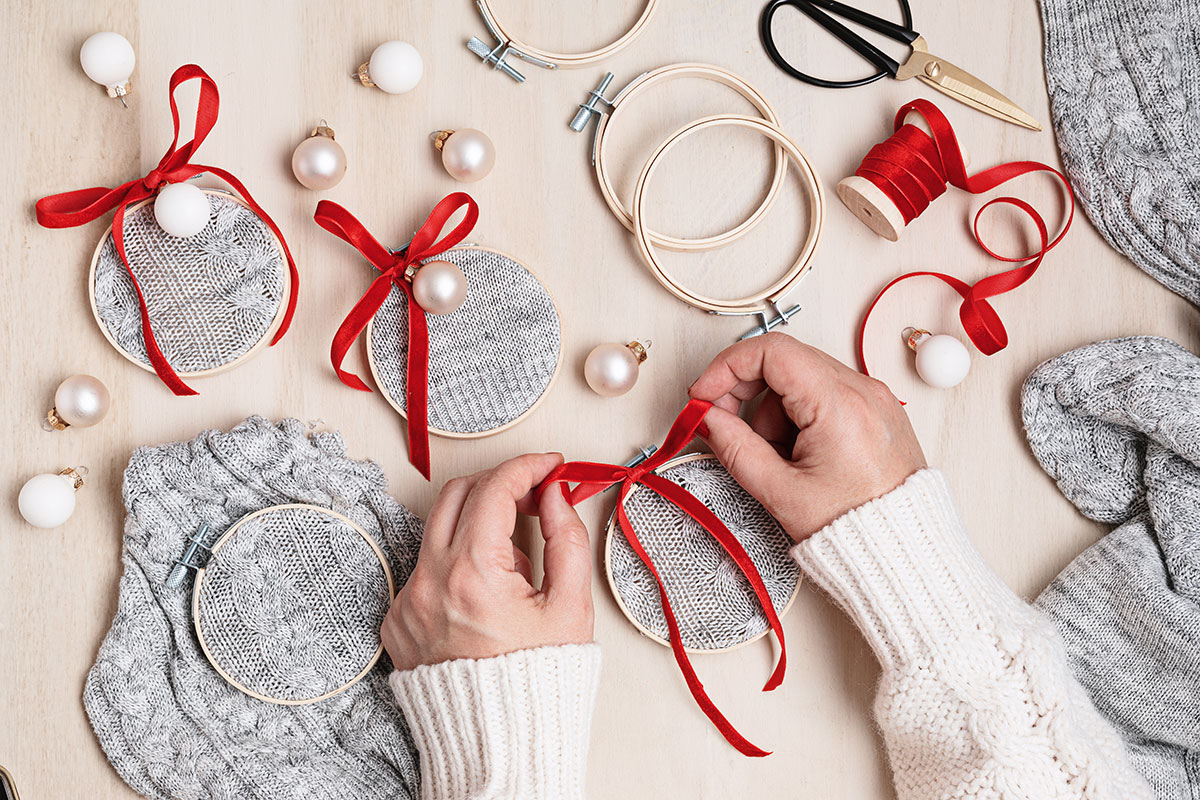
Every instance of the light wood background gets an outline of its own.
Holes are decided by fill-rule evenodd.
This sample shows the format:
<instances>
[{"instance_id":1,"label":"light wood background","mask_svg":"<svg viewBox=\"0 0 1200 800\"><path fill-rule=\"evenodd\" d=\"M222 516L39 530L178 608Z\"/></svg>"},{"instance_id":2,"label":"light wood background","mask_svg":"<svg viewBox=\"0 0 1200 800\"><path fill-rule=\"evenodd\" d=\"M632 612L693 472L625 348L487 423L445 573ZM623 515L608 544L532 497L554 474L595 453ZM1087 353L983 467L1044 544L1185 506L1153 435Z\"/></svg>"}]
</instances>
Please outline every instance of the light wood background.
<instances>
[{"instance_id":1,"label":"light wood background","mask_svg":"<svg viewBox=\"0 0 1200 800\"><path fill-rule=\"evenodd\" d=\"M972 280L1001 267L984 256L968 235L968 212L981 201L952 190L893 245L875 237L839 204L831 190L888 131L895 107L917 95L940 102L980 168L1015 158L1058 163L1043 73L1041 21L1034 0L1000 3L915 0L915 24L935 51L998 87L1048 126L1038 135L976 113L916 83L888 81L845 92L814 89L777 72L757 41L758 2L665 0L642 38L600 67L550 73L527 65L524 86L489 71L463 47L467 36L485 33L470 0L440 2L99 2L11 0L1 10L0 49L7 121L0 143L6 179L0 208L0 326L5 344L0 535L0 762L12 770L25 798L130 797L95 742L80 700L84 678L115 610L122 531L121 472L135 446L191 438L205 427L227 428L250 414L318 420L344 434L350 453L382 462L398 499L423 515L442 481L528 450L558 449L575 458L623 460L639 445L660 441L698 371L749 323L709 317L672 299L640 265L631 239L603 207L588 160L589 139L566 128L576 106L609 68L620 85L644 70L678 61L709 61L745 75L776 105L788 133L812 156L830 200L824 243L796 298L805 308L788 332L848 360L864 304L891 277L913 268L936 268ZM483 441L433 440L434 482L427 486L407 463L401 424L382 398L343 388L327 363L330 336L369 281L367 264L310 220L319 196L343 202L379 235L403 242L437 199L458 187L441 170L426 137L431 130L454 126L484 129L500 155L492 176L469 188L483 208L473 240L516 254L538 271L560 302L565 324L564 372L542 409L511 432ZM87 261L108 220L60 232L37 227L32 205L43 194L128 180L154 167L171 138L166 86L172 69L190 61L206 67L221 89L221 119L199 155L239 175L282 227L298 260L303 282L294 329L284 341L239 370L196 382L200 397L179 399L108 347L88 311ZM758 692L772 661L766 640L733 654L696 659L710 694L750 739L776 752L764 760L745 760L723 741L691 701L668 650L642 637L623 619L597 575L597 634L606 662L593 731L589 781L593 797L893 797L889 769L869 716L877 666L858 634L818 592L807 587L785 620L792 648L788 680L772 695ZM1072 557L1104 533L1077 514L1032 460L1019 427L1018 392L1023 377L1044 358L1100 338L1152 332L1197 345L1195 311L1110 249L1081 213L1067 240L1030 284L994 303L1011 330L1012 346L991 359L976 355L969 380L953 391L933 391L918 384L898 333L908 323L958 334L956 295L932 281L899 289L880 311L870 335L873 368L904 400L930 461L948 472L973 537L986 558L1015 590L1032 598ZM749 135L718 131L688 141L655 178L655 224L683 234L720 231L754 207L767 173L770 148ZM667 259L677 274L701 288L732 293L766 281L789 263L803 226L804 206L793 180L767 223L728 251ZM614 38L641 10L636 0L496 0L496 9L523 37L551 48L590 49ZM727 91L689 82L647 97L614 135L614 171L627 197L646 154L665 135L696 116L749 109ZM16 514L16 493L25 478L81 463L93 471L70 522L53 532L31 529ZM583 356L594 344L638 336L655 340L639 386L622 399L606 400L589 393L581 377ZM95 374L112 389L114 409L99 427L50 435L37 427L59 380L78 371ZM128 111L85 78L78 64L78 46L96 30L118 30L132 41L139 57ZM322 196L299 187L289 172L291 149L323 117L336 131L351 164L343 184ZM348 76L376 44L395 37L413 42L425 57L425 77L415 92L394 97L359 86ZM780 46L846 77L863 69L793 14L779 15ZM1010 188L1043 207L1053 227L1062 212L1050 181L1030 177ZM1012 252L1023 245L1000 214L987 229ZM595 532L609 509L598 499L582 510ZM897 18L893 0L859 4Z\"/></svg>"}]
</instances>

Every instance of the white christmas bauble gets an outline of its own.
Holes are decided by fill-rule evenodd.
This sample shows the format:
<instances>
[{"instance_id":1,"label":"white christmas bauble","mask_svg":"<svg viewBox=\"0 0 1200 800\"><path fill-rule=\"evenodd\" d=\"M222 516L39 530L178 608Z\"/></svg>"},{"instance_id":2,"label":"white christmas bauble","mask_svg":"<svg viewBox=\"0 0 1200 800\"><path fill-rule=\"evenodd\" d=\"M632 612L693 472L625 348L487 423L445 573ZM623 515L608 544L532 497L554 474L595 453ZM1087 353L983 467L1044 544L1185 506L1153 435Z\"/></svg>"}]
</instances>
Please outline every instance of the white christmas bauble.
<instances>
[{"instance_id":1,"label":"white christmas bauble","mask_svg":"<svg viewBox=\"0 0 1200 800\"><path fill-rule=\"evenodd\" d=\"M188 183L172 183L160 190L155 199L153 208L155 218L161 228L168 234L181 238L187 238L195 235L205 228L209 221L210 207L207 195L200 188Z\"/></svg>"},{"instance_id":2,"label":"white christmas bauble","mask_svg":"<svg viewBox=\"0 0 1200 800\"><path fill-rule=\"evenodd\" d=\"M420 54L414 46L406 42L398 41L388 41L378 46L373 52L368 63L368 77L377 87L389 94L400 94L408 92L417 86L423 74L423 62Z\"/></svg>"},{"instance_id":3,"label":"white christmas bauble","mask_svg":"<svg viewBox=\"0 0 1200 800\"><path fill-rule=\"evenodd\" d=\"M132 46L126 38L114 32L100 32L92 35L83 44L80 51L80 62L86 74L91 80L108 88L123 87L128 81L134 69L135 63L135 55Z\"/></svg>"},{"instance_id":4,"label":"white christmas bauble","mask_svg":"<svg viewBox=\"0 0 1200 800\"><path fill-rule=\"evenodd\" d=\"M463 182L475 182L487 176L494 166L496 157L494 145L487 135L477 129L462 129L455 131L442 142L441 159L448 174L456 180Z\"/></svg>"},{"instance_id":5,"label":"white christmas bauble","mask_svg":"<svg viewBox=\"0 0 1200 800\"><path fill-rule=\"evenodd\" d=\"M466 277L458 266L450 262L442 260L433 260L420 266L413 277L413 294L419 306L430 314L441 315L452 313L461 307L467 296L468 284Z\"/></svg>"},{"instance_id":6,"label":"white christmas bauble","mask_svg":"<svg viewBox=\"0 0 1200 800\"><path fill-rule=\"evenodd\" d=\"M915 364L917 372L924 382L935 388L952 388L964 380L970 370L970 357L966 347L957 338L944 334L923 336L915 342L916 352Z\"/></svg>"},{"instance_id":7,"label":"white christmas bauble","mask_svg":"<svg viewBox=\"0 0 1200 800\"><path fill-rule=\"evenodd\" d=\"M29 524L39 528L54 528L66 522L72 514L76 505L74 479L66 475L50 474L39 474L28 480L21 489L18 498L18 506L20 514Z\"/></svg>"}]
</instances>

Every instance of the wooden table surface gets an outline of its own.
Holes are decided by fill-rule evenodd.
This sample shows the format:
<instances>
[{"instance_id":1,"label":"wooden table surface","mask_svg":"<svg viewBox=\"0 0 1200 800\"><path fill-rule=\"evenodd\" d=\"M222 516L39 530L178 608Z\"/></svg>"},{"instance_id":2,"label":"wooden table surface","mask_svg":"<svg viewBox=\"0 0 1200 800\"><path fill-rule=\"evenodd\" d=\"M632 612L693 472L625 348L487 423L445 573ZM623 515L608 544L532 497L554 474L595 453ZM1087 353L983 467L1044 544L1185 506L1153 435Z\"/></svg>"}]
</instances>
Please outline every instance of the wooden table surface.
<instances>
[{"instance_id":1,"label":"wooden table surface","mask_svg":"<svg viewBox=\"0 0 1200 800\"><path fill-rule=\"evenodd\" d=\"M895 107L919 95L942 105L979 168L1018 158L1058 164L1043 71L1041 21L1036 3L915 2L916 24L934 50L998 87L1048 127L1036 134L974 112L915 82L884 81L853 91L820 90L789 79L771 65L757 39L758 2L664 0L641 39L602 65L552 73L526 64L524 86L489 71L463 47L467 36L486 33L471 3L324 2L12 1L0 13L0 49L7 121L1 145L7 177L0 216L0 323L6 348L0 537L0 756L26 798L131 797L96 745L80 699L84 678L115 610L123 518L121 473L135 446L190 438L206 427L228 428L250 414L316 420L343 433L351 455L379 460L398 500L424 515L442 481L522 452L557 448L573 458L624 460L638 445L658 441L685 400L685 389L713 355L748 328L747 320L710 317L673 299L643 268L632 241L603 205L588 159L590 137L573 134L565 124L607 68L621 85L644 70L679 61L711 62L746 76L777 107L785 129L809 154L824 185L829 208L816 267L794 297L805 307L787 331L848 361L864 305L888 279L913 268L938 269L972 280L1001 268L972 242L966 221L981 201L952 189L893 245L874 236L839 204L832 189L889 130ZM36 225L33 204L43 194L128 180L154 167L171 138L166 83L175 66L200 63L220 84L221 117L200 156L238 174L284 230L303 278L293 332L249 365L196 383L200 396L179 399L108 346L89 311L86 267L107 220L56 232ZM513 430L481 441L433 440L434 481L427 485L407 463L401 423L382 398L341 387L327 362L330 336L368 281L364 262L310 219L319 196L341 201L381 235L402 242L442 194L468 187L483 209L473 240L514 253L538 271L560 303L565 329L563 373L542 408ZM733 653L695 659L709 693L751 740L775 751L765 760L744 759L723 741L694 705L667 649L637 634L619 612L598 573L596 638L604 645L605 667L592 736L589 783L593 797L723 797L892 798L888 764L869 717L877 666L857 632L816 590L806 586L784 621L791 646L788 680L772 695L758 692L773 657L766 640ZM1169 335L1194 350L1198 338L1193 309L1110 249L1080 212L1070 235L1027 286L994 302L1012 335L1010 348L988 359L975 352L971 376L955 390L935 391L918 383L898 334L908 324L960 334L954 293L934 282L913 282L890 297L869 334L874 369L904 399L930 462L947 471L974 540L990 564L1023 596L1033 597L1070 559L1104 533L1076 513L1032 460L1018 421L1019 388L1024 375L1045 358L1098 339L1131 334ZM757 202L769 173L770 147L747 132L711 131L676 151L655 179L653 224L679 234L713 233L739 221ZM734 247L706 254L665 257L670 269L692 286L730 293L770 279L791 262L806 210L793 173L770 219ZM644 98L613 137L613 171L626 198L652 145L686 121L715 112L750 112L730 91L688 80ZM639 2L495 0L495 8L523 38L547 46L585 51L614 38L639 14ZM93 471L72 520L55 531L33 530L17 516L16 492L29 475L84 463ZM582 359L594 344L643 336L655 341L638 386L622 399L599 399L582 382ZM79 371L98 375L113 391L112 413L96 428L51 434L38 429L58 381ZM87 79L77 63L81 41L97 30L117 30L132 40L138 56L129 111ZM458 186L440 169L427 139L429 131L455 126L485 129L499 150L496 170L478 185ZM292 147L323 117L335 129L351 166L339 187L319 195L298 186L288 170ZM393 37L413 42L425 58L425 77L413 93L395 97L361 87L349 75L377 44ZM863 69L789 11L777 23L783 49L848 77ZM1042 206L1053 227L1063 211L1051 180L1030 177L1010 188ZM1011 233L1016 220L999 213L984 229L1012 253L1029 241ZM583 508L599 553L604 500ZM893 0L861 4L895 17Z\"/></svg>"}]
</instances>

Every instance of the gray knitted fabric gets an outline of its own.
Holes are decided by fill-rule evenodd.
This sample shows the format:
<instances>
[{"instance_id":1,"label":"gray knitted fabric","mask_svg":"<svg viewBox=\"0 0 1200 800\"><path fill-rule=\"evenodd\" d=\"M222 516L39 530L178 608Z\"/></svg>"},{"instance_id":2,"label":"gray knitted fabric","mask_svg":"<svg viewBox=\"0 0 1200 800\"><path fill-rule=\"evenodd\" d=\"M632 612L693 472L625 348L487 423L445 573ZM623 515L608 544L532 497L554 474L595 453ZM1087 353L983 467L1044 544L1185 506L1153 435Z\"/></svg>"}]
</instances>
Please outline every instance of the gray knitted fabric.
<instances>
[{"instance_id":1,"label":"gray knitted fabric","mask_svg":"<svg viewBox=\"0 0 1200 800\"><path fill-rule=\"evenodd\" d=\"M386 568L371 543L351 523L321 507L302 505L275 506L240 522L216 545L194 590L195 629L213 665L236 685L254 695L281 702L310 702L345 688L373 664L380 651L380 628L392 601Z\"/></svg>"},{"instance_id":2,"label":"gray knitted fabric","mask_svg":"<svg viewBox=\"0 0 1200 800\"><path fill-rule=\"evenodd\" d=\"M245 354L266 337L284 300L286 265L278 240L263 220L250 208L219 193L209 192L210 223L194 237L181 238L168 235L158 226L150 203L126 213L124 231L126 254L146 300L155 339L169 364L179 373L194 373L221 368ZM96 262L93 290L98 320L116 344L133 358L149 366L144 343L139 303L131 280L110 236L105 239Z\"/></svg>"},{"instance_id":3,"label":"gray knitted fabric","mask_svg":"<svg viewBox=\"0 0 1200 800\"><path fill-rule=\"evenodd\" d=\"M1160 799L1200 800L1200 360L1171 341L1138 336L1102 342L1064 354L1041 365L1025 382L1022 397L1023 422L1035 456L1071 501L1089 518L1119 526L1071 563L1043 593L1036 603L1055 620L1065 641L1074 674L1124 738L1135 767L1146 777Z\"/></svg>"},{"instance_id":4,"label":"gray knitted fabric","mask_svg":"<svg viewBox=\"0 0 1200 800\"><path fill-rule=\"evenodd\" d=\"M488 433L521 417L545 394L556 372L560 355L560 317L549 293L536 277L517 262L491 249L463 245L437 256L460 267L468 281L468 295L462 307L450 315L427 315L429 335L428 417L430 429L462 434ZM394 287L373 320L368 348L373 367L383 390L402 410L405 406L407 351L407 300L401 291Z\"/></svg>"},{"instance_id":5,"label":"gray knitted fabric","mask_svg":"<svg viewBox=\"0 0 1200 800\"><path fill-rule=\"evenodd\" d=\"M1055 128L1066 171L1085 211L1108 242L1150 275L1191 302L1200 305L1200 4L1193 0L1041 0L1045 37L1045 65Z\"/></svg>"},{"instance_id":6,"label":"gray knitted fabric","mask_svg":"<svg viewBox=\"0 0 1200 800\"><path fill-rule=\"evenodd\" d=\"M696 650L716 650L736 646L763 634L770 625L747 579L717 541L695 521L655 493L639 486L626 497L626 513L662 578L680 629L680 637L685 647ZM768 511L738 484L714 456L682 463L659 471L660 475L684 487L715 513L741 543L759 571L776 612L782 614L800 582L800 569L790 554L791 541ZM656 581L629 544L618 523L608 547L610 574L622 605L641 627L666 641L670 636Z\"/></svg>"},{"instance_id":7,"label":"gray knitted fabric","mask_svg":"<svg viewBox=\"0 0 1200 800\"><path fill-rule=\"evenodd\" d=\"M167 589L164 579L200 521L220 532L251 511L292 501L332 508L354 521L378 541L400 586L415 564L423 524L388 494L382 469L374 462L349 460L338 433L308 434L300 421L288 420L275 424L254 416L228 432L207 431L194 440L137 449L126 471L123 495L127 510L118 609L85 684L84 704L102 748L122 778L138 793L156 800L335 798L404 799L419 796L418 758L386 680L390 666L385 657L361 682L327 700L300 706L282 706L253 699L223 680L200 651L192 623L189 589Z\"/></svg>"}]
</instances>

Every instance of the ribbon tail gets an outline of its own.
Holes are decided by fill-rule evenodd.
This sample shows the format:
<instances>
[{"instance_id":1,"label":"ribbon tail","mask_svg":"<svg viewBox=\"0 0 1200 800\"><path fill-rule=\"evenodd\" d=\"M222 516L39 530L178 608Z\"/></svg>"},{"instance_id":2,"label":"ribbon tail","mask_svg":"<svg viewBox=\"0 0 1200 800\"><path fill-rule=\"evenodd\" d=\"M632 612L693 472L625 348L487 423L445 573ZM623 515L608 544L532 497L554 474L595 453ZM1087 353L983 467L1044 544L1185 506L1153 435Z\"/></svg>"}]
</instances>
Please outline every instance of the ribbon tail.
<instances>
[{"instance_id":1,"label":"ribbon tail","mask_svg":"<svg viewBox=\"0 0 1200 800\"><path fill-rule=\"evenodd\" d=\"M430 462L428 416L428 385L429 339L425 311L417 303L407 283L399 282L404 289L408 300L408 338L406 380L406 398L407 430L410 461L426 479L430 481Z\"/></svg>"},{"instance_id":2,"label":"ribbon tail","mask_svg":"<svg viewBox=\"0 0 1200 800\"><path fill-rule=\"evenodd\" d=\"M676 506L703 527L722 547L749 582L779 643L780 653L776 666L765 685L763 691L772 691L782 683L786 670L786 644L782 625L757 567L741 543L718 517L697 498L681 486L654 473L650 473L641 477L641 483Z\"/></svg>"},{"instance_id":3,"label":"ribbon tail","mask_svg":"<svg viewBox=\"0 0 1200 800\"><path fill-rule=\"evenodd\" d=\"M765 757L771 753L756 746L739 733L708 696L692 665L682 642L678 624L670 604L663 581L637 536L624 510L623 500L633 482L628 481L622 484L621 494L617 501L618 518L625 536L631 547L656 580L664 614L668 626L672 651L693 697L703 712L729 743L743 755L751 757Z\"/></svg>"},{"instance_id":4,"label":"ribbon tail","mask_svg":"<svg viewBox=\"0 0 1200 800\"><path fill-rule=\"evenodd\" d=\"M135 275L129 264L124 246L123 227L125 207L120 204L114 216L112 235L115 247L128 274L138 299L142 328L143 338L148 357L155 372L176 396L194 396L198 393L186 385L170 365L160 349L154 336L145 298Z\"/></svg>"}]
</instances>

